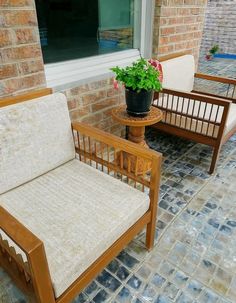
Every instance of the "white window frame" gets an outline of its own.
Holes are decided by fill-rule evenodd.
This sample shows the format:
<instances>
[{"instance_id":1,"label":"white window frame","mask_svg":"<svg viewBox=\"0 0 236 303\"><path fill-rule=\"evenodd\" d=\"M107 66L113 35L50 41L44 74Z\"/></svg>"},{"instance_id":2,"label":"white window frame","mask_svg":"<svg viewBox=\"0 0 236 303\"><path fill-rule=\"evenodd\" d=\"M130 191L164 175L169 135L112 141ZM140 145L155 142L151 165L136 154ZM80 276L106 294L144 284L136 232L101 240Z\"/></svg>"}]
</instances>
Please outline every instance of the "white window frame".
<instances>
[{"instance_id":1,"label":"white window frame","mask_svg":"<svg viewBox=\"0 0 236 303\"><path fill-rule=\"evenodd\" d=\"M141 57L150 58L152 54L152 44L153 22L154 16L155 0L142 0L141 17L141 32L140 49L132 49L101 55L55 63L45 64L45 71L47 86L53 88L54 91L60 91L64 90L87 83L96 81L111 77L114 75L110 70L110 68L117 65L122 66L126 66Z\"/></svg>"}]
</instances>

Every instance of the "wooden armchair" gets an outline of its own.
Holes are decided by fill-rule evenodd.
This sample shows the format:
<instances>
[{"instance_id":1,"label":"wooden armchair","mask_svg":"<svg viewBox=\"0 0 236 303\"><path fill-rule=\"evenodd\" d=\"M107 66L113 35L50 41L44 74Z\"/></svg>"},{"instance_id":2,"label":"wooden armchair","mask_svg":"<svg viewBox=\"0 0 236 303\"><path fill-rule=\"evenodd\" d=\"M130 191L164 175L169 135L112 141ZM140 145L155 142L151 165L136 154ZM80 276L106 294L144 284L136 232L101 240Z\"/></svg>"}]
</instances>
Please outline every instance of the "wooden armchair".
<instances>
[{"instance_id":1,"label":"wooden armchair","mask_svg":"<svg viewBox=\"0 0 236 303\"><path fill-rule=\"evenodd\" d=\"M164 58L162 61L164 80L163 84L164 90L160 93L156 93L154 97L154 105L162 110L164 114L163 121L153 126L157 129L201 143L206 144L213 147L213 154L209 172L211 174L214 172L221 146L236 132L236 88L236 80L195 73L194 72L195 65L193 55L181 55L174 58ZM198 78L227 84L227 88L225 91L225 96L219 96L215 94L207 93L193 90L194 82L194 78Z\"/></svg>"},{"instance_id":2,"label":"wooden armchair","mask_svg":"<svg viewBox=\"0 0 236 303\"><path fill-rule=\"evenodd\" d=\"M51 90L44 90L39 92L0 101L0 120L2 124L0 140L1 150L0 183L0 264L24 291L35 297L38 303L56 303L70 302L143 228L147 228L146 245L149 250L153 247L160 175L161 155L153 151L140 147L135 144L81 123L73 123L71 128L66 99L63 94L48 95ZM138 175L136 169L132 170L129 161L125 165L122 160L124 153L132 155L133 163L137 168L139 161L151 162L151 173ZM120 161L116 161L118 152Z\"/></svg>"}]
</instances>

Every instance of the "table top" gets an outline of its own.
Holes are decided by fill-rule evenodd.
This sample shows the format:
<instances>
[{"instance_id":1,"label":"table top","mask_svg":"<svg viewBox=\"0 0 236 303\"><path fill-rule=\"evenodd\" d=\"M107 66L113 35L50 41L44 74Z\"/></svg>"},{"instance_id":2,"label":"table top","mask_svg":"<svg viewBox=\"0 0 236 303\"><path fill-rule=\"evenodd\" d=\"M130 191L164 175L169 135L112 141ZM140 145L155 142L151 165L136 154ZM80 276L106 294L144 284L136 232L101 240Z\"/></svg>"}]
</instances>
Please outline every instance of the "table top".
<instances>
[{"instance_id":1,"label":"table top","mask_svg":"<svg viewBox=\"0 0 236 303\"><path fill-rule=\"evenodd\" d=\"M126 105L122 105L112 110L112 116L115 120L124 125L131 126L141 126L139 127L145 126L152 125L162 120L163 116L161 110L153 106L152 105L148 115L144 117L134 117L127 114L126 109Z\"/></svg>"}]
</instances>

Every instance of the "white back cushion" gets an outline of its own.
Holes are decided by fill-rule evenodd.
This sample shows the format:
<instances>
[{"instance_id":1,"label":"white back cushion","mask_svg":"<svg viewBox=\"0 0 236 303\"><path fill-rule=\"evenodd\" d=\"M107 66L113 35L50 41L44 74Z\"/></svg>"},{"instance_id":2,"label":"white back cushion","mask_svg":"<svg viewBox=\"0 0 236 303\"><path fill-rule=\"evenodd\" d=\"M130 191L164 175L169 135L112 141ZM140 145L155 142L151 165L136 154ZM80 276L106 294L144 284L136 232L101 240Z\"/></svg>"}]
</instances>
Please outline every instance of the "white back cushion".
<instances>
[{"instance_id":1,"label":"white back cushion","mask_svg":"<svg viewBox=\"0 0 236 303\"><path fill-rule=\"evenodd\" d=\"M194 58L192 55L185 55L176 58L161 62L163 71L163 88L169 89L178 90L189 92L193 90L195 69Z\"/></svg>"},{"instance_id":2,"label":"white back cushion","mask_svg":"<svg viewBox=\"0 0 236 303\"><path fill-rule=\"evenodd\" d=\"M65 95L57 93L21 103L0 108L0 194L1 194L47 172L68 161L75 157L75 152L70 120L67 105L67 101Z\"/></svg>"}]
</instances>

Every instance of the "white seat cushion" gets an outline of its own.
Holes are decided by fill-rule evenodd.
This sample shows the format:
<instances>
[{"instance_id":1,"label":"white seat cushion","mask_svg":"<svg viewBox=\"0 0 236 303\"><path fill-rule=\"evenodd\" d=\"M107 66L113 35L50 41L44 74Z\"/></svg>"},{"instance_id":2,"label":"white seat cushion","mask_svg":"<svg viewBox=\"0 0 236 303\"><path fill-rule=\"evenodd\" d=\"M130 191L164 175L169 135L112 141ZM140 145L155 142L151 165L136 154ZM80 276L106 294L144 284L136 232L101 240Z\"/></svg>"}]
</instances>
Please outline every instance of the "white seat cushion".
<instances>
[{"instance_id":1,"label":"white seat cushion","mask_svg":"<svg viewBox=\"0 0 236 303\"><path fill-rule=\"evenodd\" d=\"M0 108L0 194L5 192L55 168L60 165L74 158L75 158L75 151L71 128L71 123L68 111L66 96L60 93L56 93L21 103Z\"/></svg>"},{"instance_id":2,"label":"white seat cushion","mask_svg":"<svg viewBox=\"0 0 236 303\"><path fill-rule=\"evenodd\" d=\"M179 90L189 92L193 90L194 80L195 67L194 58L192 55L186 55L164 61L161 62L162 66L163 74L163 88L175 90Z\"/></svg>"},{"instance_id":3,"label":"white seat cushion","mask_svg":"<svg viewBox=\"0 0 236 303\"><path fill-rule=\"evenodd\" d=\"M181 112L187 114L195 118L197 117L202 118L210 122L221 122L223 111L223 106L219 107L215 105L211 106L211 104L190 99L183 99L182 97L172 96L170 95L168 101L168 97L165 93L164 97L160 97L159 101L155 100L154 104L159 106L170 110L170 112L164 113L164 117L163 121L172 125L175 125L182 128L213 137L217 137L219 126L214 127L214 124L200 121L200 120L188 118L177 114ZM236 104L231 103L225 129L225 134L231 131L236 125ZM170 114L171 110L172 111L178 112Z\"/></svg>"},{"instance_id":4,"label":"white seat cushion","mask_svg":"<svg viewBox=\"0 0 236 303\"><path fill-rule=\"evenodd\" d=\"M44 242L47 257L56 297L60 296L92 263L149 209L149 196L118 180L74 159L48 173L10 191L0 196L0 204L9 212Z\"/></svg>"}]
</instances>

